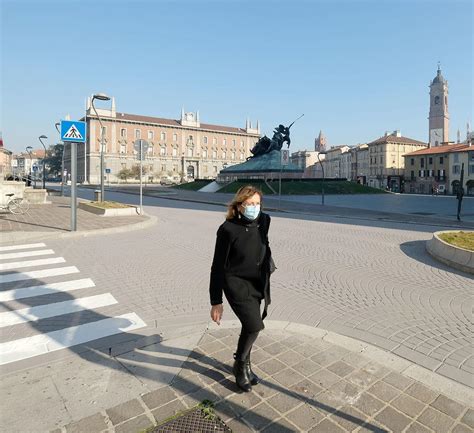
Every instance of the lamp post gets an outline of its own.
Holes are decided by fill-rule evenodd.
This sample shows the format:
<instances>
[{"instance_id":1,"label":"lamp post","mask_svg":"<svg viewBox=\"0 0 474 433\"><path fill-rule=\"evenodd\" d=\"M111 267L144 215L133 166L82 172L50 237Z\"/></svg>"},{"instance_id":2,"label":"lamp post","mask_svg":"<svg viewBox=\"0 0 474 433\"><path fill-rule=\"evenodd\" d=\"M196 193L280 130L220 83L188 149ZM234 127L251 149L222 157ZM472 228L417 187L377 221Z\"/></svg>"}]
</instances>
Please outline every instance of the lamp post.
<instances>
[{"instance_id":1,"label":"lamp post","mask_svg":"<svg viewBox=\"0 0 474 433\"><path fill-rule=\"evenodd\" d=\"M100 175L101 197L101 201L105 200L104 174L104 148L105 140L104 133L105 131L100 117L98 114L94 104L94 100L97 99L102 101L106 101L110 100L110 97L103 93L94 94L91 103L93 109L98 119L100 126L101 130L100 149Z\"/></svg>"},{"instance_id":2,"label":"lamp post","mask_svg":"<svg viewBox=\"0 0 474 433\"><path fill-rule=\"evenodd\" d=\"M29 185L27 186L31 186L31 181L32 175L31 177L32 167L32 152L31 152L33 148L31 147L33 146L28 146L26 147L26 151L29 155L30 159L29 178Z\"/></svg>"},{"instance_id":3,"label":"lamp post","mask_svg":"<svg viewBox=\"0 0 474 433\"><path fill-rule=\"evenodd\" d=\"M45 154L42 163L42 175L43 183L42 181L43 189L45 189L45 162L47 151L45 146L42 140L45 139L49 138L48 137L44 135L38 136L39 140L43 146L45 151Z\"/></svg>"},{"instance_id":4,"label":"lamp post","mask_svg":"<svg viewBox=\"0 0 474 433\"><path fill-rule=\"evenodd\" d=\"M321 160L320 159L320 154L326 155L326 152L318 152L317 154L318 160L320 164L322 171L322 203L320 204L324 205L324 182L325 178L324 171L324 167Z\"/></svg>"},{"instance_id":5,"label":"lamp post","mask_svg":"<svg viewBox=\"0 0 474 433\"><path fill-rule=\"evenodd\" d=\"M64 162L65 146L65 142L63 142L62 145L62 151L61 170L61 196L64 196ZM61 139L60 125L60 122L56 122L55 125L55 127Z\"/></svg>"}]
</instances>

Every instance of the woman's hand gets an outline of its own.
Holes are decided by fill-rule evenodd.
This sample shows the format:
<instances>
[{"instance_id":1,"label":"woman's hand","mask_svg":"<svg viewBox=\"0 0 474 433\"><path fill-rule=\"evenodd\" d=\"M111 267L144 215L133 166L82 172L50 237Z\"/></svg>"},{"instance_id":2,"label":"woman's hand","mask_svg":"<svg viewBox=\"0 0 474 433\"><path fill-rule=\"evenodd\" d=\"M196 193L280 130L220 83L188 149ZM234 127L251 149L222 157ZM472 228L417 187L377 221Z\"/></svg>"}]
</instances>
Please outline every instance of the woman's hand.
<instances>
[{"instance_id":1,"label":"woman's hand","mask_svg":"<svg viewBox=\"0 0 474 433\"><path fill-rule=\"evenodd\" d=\"M220 325L220 321L222 317L223 313L223 304L220 304L216 305L212 305L210 313L211 319L219 325Z\"/></svg>"}]
</instances>

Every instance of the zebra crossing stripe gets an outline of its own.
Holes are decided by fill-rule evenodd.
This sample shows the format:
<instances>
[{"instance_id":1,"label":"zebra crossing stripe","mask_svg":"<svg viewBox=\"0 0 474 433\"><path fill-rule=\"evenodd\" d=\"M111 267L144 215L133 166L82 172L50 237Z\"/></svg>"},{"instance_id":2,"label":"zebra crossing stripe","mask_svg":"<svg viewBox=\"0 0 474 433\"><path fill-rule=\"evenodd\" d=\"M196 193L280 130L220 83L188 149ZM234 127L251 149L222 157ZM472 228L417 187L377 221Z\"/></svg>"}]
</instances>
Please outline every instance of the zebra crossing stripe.
<instances>
[{"instance_id":1,"label":"zebra crossing stripe","mask_svg":"<svg viewBox=\"0 0 474 433\"><path fill-rule=\"evenodd\" d=\"M8 253L4 254L0 254L0 260L28 257L45 255L54 254L54 251L51 249L48 249L44 250L30 251L22 252Z\"/></svg>"},{"instance_id":2,"label":"zebra crossing stripe","mask_svg":"<svg viewBox=\"0 0 474 433\"><path fill-rule=\"evenodd\" d=\"M2 365L59 350L105 337L142 328L146 326L145 322L135 313L130 313L119 316L112 317L97 321L67 328L60 330L24 338L0 344L0 365Z\"/></svg>"},{"instance_id":3,"label":"zebra crossing stripe","mask_svg":"<svg viewBox=\"0 0 474 433\"><path fill-rule=\"evenodd\" d=\"M24 261L7 263L0 264L0 271L30 267L40 266L59 263L64 263L65 259L61 257L56 257L58 258L53 258L33 260Z\"/></svg>"},{"instance_id":4,"label":"zebra crossing stripe","mask_svg":"<svg viewBox=\"0 0 474 433\"><path fill-rule=\"evenodd\" d=\"M70 266L68 267L54 268L36 271L23 272L15 273L17 272L0 275L0 284L33 279L37 279L74 273L80 273L76 266Z\"/></svg>"},{"instance_id":5,"label":"zebra crossing stripe","mask_svg":"<svg viewBox=\"0 0 474 433\"><path fill-rule=\"evenodd\" d=\"M90 310L119 303L110 293L98 295L49 304L27 308L0 313L0 328L19 324L53 317L85 310Z\"/></svg>"},{"instance_id":6,"label":"zebra crossing stripe","mask_svg":"<svg viewBox=\"0 0 474 433\"><path fill-rule=\"evenodd\" d=\"M29 249L42 247L46 247L47 246L43 243L34 243L36 244L31 244L17 245L0 247L0 252L7 251L19 250L24 249Z\"/></svg>"},{"instance_id":7,"label":"zebra crossing stripe","mask_svg":"<svg viewBox=\"0 0 474 433\"><path fill-rule=\"evenodd\" d=\"M49 294L64 292L68 292L80 289L95 287L94 283L91 279L87 278L85 279L71 280L71 281L47 284L27 287L0 292L0 302L4 302Z\"/></svg>"}]
</instances>

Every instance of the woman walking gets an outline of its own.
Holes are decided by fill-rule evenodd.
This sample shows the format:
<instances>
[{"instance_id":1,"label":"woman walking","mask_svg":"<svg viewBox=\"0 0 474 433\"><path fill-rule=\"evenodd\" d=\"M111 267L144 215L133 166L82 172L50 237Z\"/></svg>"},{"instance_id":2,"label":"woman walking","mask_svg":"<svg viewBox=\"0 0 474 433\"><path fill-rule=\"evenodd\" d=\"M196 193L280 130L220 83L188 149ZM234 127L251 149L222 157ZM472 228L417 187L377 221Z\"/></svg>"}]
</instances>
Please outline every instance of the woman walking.
<instances>
[{"instance_id":1,"label":"woman walking","mask_svg":"<svg viewBox=\"0 0 474 433\"><path fill-rule=\"evenodd\" d=\"M250 354L253 344L256 340L260 331L264 328L263 320L267 314L267 308L271 301L270 296L270 272L271 252L268 241L268 232L270 224L270 216L261 212L262 194L258 189L252 186L246 186L239 189L232 201L228 206L226 221L218 228L214 257L211 269L210 287L211 315L212 320L219 324L223 314L222 294L224 293L232 309L241 322L242 327L234 359L233 371L238 387L246 392L251 391L253 385L258 384L260 380L252 371L250 359ZM260 309L262 299L264 302L264 308L262 316Z\"/></svg>"}]
</instances>

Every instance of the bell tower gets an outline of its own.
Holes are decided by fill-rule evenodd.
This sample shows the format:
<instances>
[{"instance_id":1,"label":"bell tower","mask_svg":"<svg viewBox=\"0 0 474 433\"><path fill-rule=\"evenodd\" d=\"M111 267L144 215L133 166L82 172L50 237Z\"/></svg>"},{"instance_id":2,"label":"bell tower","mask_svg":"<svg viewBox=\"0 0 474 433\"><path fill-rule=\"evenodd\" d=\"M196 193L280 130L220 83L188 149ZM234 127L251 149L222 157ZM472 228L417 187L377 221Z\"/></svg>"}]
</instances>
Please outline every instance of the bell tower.
<instances>
[{"instance_id":1,"label":"bell tower","mask_svg":"<svg viewBox=\"0 0 474 433\"><path fill-rule=\"evenodd\" d=\"M448 102L448 83L441 74L440 64L438 62L438 68L436 77L430 82L430 98L429 123L429 147L433 147L440 146L442 142L449 142L449 125Z\"/></svg>"}]
</instances>

